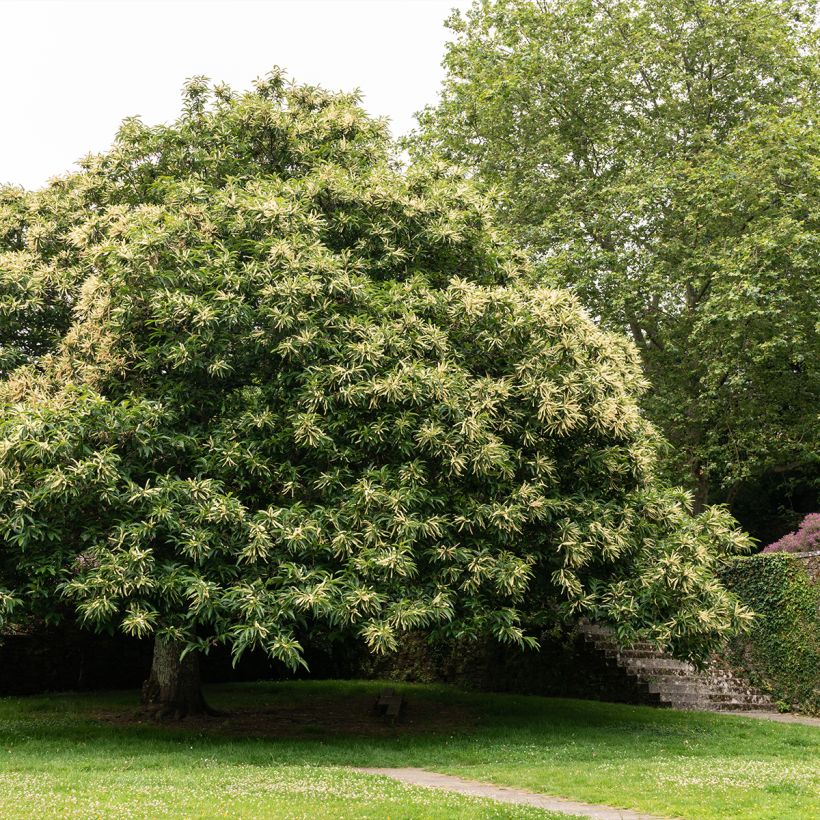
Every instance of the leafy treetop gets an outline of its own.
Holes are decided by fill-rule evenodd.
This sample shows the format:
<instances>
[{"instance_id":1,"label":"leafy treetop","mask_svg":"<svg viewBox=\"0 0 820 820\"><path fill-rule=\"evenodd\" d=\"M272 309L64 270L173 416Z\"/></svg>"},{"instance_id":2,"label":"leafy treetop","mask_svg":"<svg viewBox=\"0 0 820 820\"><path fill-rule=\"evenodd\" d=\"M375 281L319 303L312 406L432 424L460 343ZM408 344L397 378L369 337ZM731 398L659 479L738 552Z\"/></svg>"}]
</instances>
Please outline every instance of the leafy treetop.
<instances>
[{"instance_id":1,"label":"leafy treetop","mask_svg":"<svg viewBox=\"0 0 820 820\"><path fill-rule=\"evenodd\" d=\"M670 473L695 490L698 507L710 499L733 499L744 482L816 467L819 458L820 340L817 327L820 209L816 3L773 0L487 0L453 16L440 103L422 114L413 149L418 156L436 153L467 168L498 193L498 212L536 259L546 278L571 288L605 326L631 333L653 387L642 403L674 447Z\"/></svg>"},{"instance_id":2,"label":"leafy treetop","mask_svg":"<svg viewBox=\"0 0 820 820\"><path fill-rule=\"evenodd\" d=\"M291 666L302 660L301 638L316 628L354 630L377 652L395 647L401 631L421 627L529 644L521 620L550 616L561 608L617 625L625 641L643 635L690 657L704 654L724 632L746 621L747 613L714 577L715 566L747 541L719 508L691 517L686 494L661 484L655 469L656 435L636 404L645 385L632 344L597 327L568 293L531 285L531 274L492 224L485 200L462 178L436 167L403 171L393 161L383 123L369 119L351 97L291 84L276 73L246 94L192 80L178 122L154 128L127 120L109 154L87 158L81 172L34 194L5 193L6 248L0 271L25 271L25 300L6 282L0 298L16 329L5 339L7 370L0 388L0 613L55 612L55 590L88 624L185 641L193 649L227 641L236 653L257 645Z\"/></svg>"}]
</instances>

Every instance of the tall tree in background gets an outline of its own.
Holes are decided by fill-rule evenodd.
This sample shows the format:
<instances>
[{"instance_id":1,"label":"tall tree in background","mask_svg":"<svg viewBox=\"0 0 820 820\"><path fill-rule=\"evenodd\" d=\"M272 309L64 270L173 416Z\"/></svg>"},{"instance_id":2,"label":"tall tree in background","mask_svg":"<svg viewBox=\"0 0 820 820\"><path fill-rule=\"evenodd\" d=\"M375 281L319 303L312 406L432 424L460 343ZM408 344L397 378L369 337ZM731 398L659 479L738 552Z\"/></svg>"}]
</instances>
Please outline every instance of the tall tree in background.
<instances>
[{"instance_id":1,"label":"tall tree in background","mask_svg":"<svg viewBox=\"0 0 820 820\"><path fill-rule=\"evenodd\" d=\"M469 169L498 192L501 217L529 249L546 277L572 288L603 325L631 333L652 386L643 404L674 446L670 474L694 490L698 509L709 500L732 501L745 483L783 474L817 477L820 391L820 347L817 322L820 303L820 144L815 4L766 0L484 0L448 22L455 35L448 47L441 103L423 113L412 145L417 154L436 152Z\"/></svg>"},{"instance_id":2,"label":"tall tree in background","mask_svg":"<svg viewBox=\"0 0 820 820\"><path fill-rule=\"evenodd\" d=\"M27 275L0 277L0 303L17 328L4 343L19 363L0 378L0 620L71 606L84 623L156 639L154 672L145 694L161 708L181 713L204 708L191 659L219 642L239 655L251 645L292 666L302 661L302 642L324 627L357 633L374 652L395 647L402 631L421 627L527 643L521 617L555 617L559 608L614 625L625 642L642 636L687 657L700 657L749 615L714 577L721 558L748 544L720 509L692 518L684 494L660 482L655 467L656 435L636 404L645 384L633 344L596 326L568 293L536 286L527 267L493 227L486 203L466 180L437 169L398 171L383 123L368 118L352 97L292 84L276 74L243 94L196 80L188 85L182 117L167 127L126 121L110 153L87 158L82 171L30 197L6 192L3 224L12 226L1 269ZM64 282L56 299L50 281Z\"/></svg>"}]
</instances>

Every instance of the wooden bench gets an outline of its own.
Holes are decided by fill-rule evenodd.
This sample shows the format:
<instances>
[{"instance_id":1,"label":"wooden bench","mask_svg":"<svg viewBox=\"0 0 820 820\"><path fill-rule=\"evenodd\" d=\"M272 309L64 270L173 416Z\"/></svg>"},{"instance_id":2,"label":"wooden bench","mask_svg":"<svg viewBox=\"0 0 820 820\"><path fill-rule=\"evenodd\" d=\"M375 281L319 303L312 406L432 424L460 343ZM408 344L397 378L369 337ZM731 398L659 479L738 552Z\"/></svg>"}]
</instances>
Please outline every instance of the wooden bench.
<instances>
[{"instance_id":1,"label":"wooden bench","mask_svg":"<svg viewBox=\"0 0 820 820\"><path fill-rule=\"evenodd\" d=\"M376 714L394 722L401 716L405 704L403 696L396 694L394 690L391 688L382 691L377 698L375 704L375 710Z\"/></svg>"}]
</instances>

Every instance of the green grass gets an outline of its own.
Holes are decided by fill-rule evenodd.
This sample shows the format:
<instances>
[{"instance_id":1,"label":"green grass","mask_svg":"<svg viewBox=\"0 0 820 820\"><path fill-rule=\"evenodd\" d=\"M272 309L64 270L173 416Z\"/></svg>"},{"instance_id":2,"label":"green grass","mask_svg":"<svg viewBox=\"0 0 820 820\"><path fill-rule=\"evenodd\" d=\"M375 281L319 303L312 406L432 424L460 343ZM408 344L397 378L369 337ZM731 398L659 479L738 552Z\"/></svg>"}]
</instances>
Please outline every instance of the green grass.
<instances>
[{"instance_id":1,"label":"green grass","mask_svg":"<svg viewBox=\"0 0 820 820\"><path fill-rule=\"evenodd\" d=\"M0 817L236 817L547 818L547 813L417 789L346 771L345 766L414 766L582 800L691 819L784 820L820 817L820 730L813 727L779 724L735 717L535 697L467 694L445 687L399 686L414 706L434 699L469 715L462 728L416 734L400 729L379 737L331 735L312 725L302 736L274 739L236 737L198 728L102 723L92 715L98 709L127 712L135 706L135 693L68 695L0 700ZM305 704L316 698L352 699L377 690L378 683L298 682L215 687L208 691L211 702L221 709L265 708L275 704Z\"/></svg>"}]
</instances>

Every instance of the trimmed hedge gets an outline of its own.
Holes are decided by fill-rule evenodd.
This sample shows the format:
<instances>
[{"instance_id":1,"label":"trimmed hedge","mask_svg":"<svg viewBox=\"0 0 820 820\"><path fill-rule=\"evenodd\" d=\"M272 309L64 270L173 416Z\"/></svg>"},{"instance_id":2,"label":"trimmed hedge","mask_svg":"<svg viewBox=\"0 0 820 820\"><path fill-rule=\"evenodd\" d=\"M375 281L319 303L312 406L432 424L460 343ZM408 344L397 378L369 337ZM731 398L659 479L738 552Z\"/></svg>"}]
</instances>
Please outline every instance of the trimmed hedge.
<instances>
[{"instance_id":1,"label":"trimmed hedge","mask_svg":"<svg viewBox=\"0 0 820 820\"><path fill-rule=\"evenodd\" d=\"M752 683L768 692L783 706L820 714L820 587L812 584L800 560L788 553L772 553L734 559L723 572L723 580L757 615L749 635L729 643L728 659L747 674Z\"/></svg>"}]
</instances>

